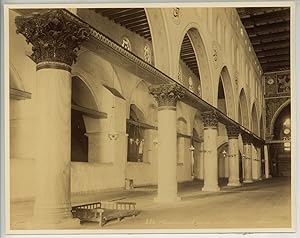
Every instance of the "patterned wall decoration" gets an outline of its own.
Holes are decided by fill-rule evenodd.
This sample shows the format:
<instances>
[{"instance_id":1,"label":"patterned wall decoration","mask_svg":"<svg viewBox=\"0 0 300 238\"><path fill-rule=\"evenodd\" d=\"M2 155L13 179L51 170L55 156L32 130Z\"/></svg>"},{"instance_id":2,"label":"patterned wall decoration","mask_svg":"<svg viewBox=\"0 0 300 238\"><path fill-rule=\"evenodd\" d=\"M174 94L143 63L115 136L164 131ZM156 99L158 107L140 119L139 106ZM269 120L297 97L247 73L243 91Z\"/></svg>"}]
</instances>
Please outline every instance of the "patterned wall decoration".
<instances>
[{"instance_id":1,"label":"patterned wall decoration","mask_svg":"<svg viewBox=\"0 0 300 238\"><path fill-rule=\"evenodd\" d=\"M278 72L267 74L264 77L265 89L265 94L266 116L266 135L267 137L271 135L272 135L271 126L271 122L276 112L286 101L290 99L290 72L288 71L281 71L283 72Z\"/></svg>"},{"instance_id":2,"label":"patterned wall decoration","mask_svg":"<svg viewBox=\"0 0 300 238\"><path fill-rule=\"evenodd\" d=\"M284 71L282 72L275 73L269 74L267 74L263 77L265 77L265 95L266 97L279 96L289 96L290 94L290 72L288 71Z\"/></svg>"}]
</instances>

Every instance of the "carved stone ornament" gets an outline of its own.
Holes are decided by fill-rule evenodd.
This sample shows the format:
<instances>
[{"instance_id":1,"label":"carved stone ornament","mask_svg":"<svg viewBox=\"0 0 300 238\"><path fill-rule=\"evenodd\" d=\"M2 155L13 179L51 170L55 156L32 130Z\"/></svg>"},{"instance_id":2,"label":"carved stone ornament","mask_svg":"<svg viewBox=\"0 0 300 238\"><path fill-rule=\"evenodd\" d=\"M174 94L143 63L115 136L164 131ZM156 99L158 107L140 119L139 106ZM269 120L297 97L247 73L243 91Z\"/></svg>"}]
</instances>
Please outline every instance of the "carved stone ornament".
<instances>
[{"instance_id":1,"label":"carved stone ornament","mask_svg":"<svg viewBox=\"0 0 300 238\"><path fill-rule=\"evenodd\" d=\"M237 139L239 134L240 134L240 128L234 125L226 125L227 132L228 138Z\"/></svg>"},{"instance_id":2,"label":"carved stone ornament","mask_svg":"<svg viewBox=\"0 0 300 238\"><path fill-rule=\"evenodd\" d=\"M216 42L213 42L212 49L212 54L214 66L217 68L218 66L218 59L219 61L218 53L219 51L218 46Z\"/></svg>"},{"instance_id":3,"label":"carved stone ornament","mask_svg":"<svg viewBox=\"0 0 300 238\"><path fill-rule=\"evenodd\" d=\"M169 106L176 107L177 100L182 99L185 93L185 92L183 88L179 85L171 83L171 84L151 85L149 88L150 94L155 98L158 103L159 108L160 107L165 106Z\"/></svg>"},{"instance_id":4,"label":"carved stone ornament","mask_svg":"<svg viewBox=\"0 0 300 238\"><path fill-rule=\"evenodd\" d=\"M89 38L89 31L87 25L73 19L62 9L52 9L45 12L37 13L26 16L17 16L15 20L17 31L16 29L17 34L21 34L26 38L26 42L32 44L32 53L31 57L36 63L47 62L57 62L66 64L70 66L76 61L77 53L81 44Z\"/></svg>"},{"instance_id":5,"label":"carved stone ornament","mask_svg":"<svg viewBox=\"0 0 300 238\"><path fill-rule=\"evenodd\" d=\"M208 128L206 127L211 127L216 128L218 125L218 121L217 114L215 112L211 111L207 111L202 113L202 119L204 126L204 127Z\"/></svg>"},{"instance_id":6,"label":"carved stone ornament","mask_svg":"<svg viewBox=\"0 0 300 238\"><path fill-rule=\"evenodd\" d=\"M253 139L251 135L246 133L242 133L242 136L243 144L251 144L253 141Z\"/></svg>"},{"instance_id":7,"label":"carved stone ornament","mask_svg":"<svg viewBox=\"0 0 300 238\"><path fill-rule=\"evenodd\" d=\"M122 47L123 47L128 50L131 51L131 44L128 38L126 37L125 36L122 40Z\"/></svg>"},{"instance_id":8,"label":"carved stone ornament","mask_svg":"<svg viewBox=\"0 0 300 238\"><path fill-rule=\"evenodd\" d=\"M173 15L176 19L177 18L179 17L180 9L180 8L176 7L177 8L173 8Z\"/></svg>"},{"instance_id":9,"label":"carved stone ornament","mask_svg":"<svg viewBox=\"0 0 300 238\"><path fill-rule=\"evenodd\" d=\"M152 59L150 47L147 45L145 45L144 50L144 59L147 63L151 64Z\"/></svg>"},{"instance_id":10,"label":"carved stone ornament","mask_svg":"<svg viewBox=\"0 0 300 238\"><path fill-rule=\"evenodd\" d=\"M172 8L170 9L172 16L173 22L178 25L179 23L180 25L180 8L176 7L177 8Z\"/></svg>"}]
</instances>

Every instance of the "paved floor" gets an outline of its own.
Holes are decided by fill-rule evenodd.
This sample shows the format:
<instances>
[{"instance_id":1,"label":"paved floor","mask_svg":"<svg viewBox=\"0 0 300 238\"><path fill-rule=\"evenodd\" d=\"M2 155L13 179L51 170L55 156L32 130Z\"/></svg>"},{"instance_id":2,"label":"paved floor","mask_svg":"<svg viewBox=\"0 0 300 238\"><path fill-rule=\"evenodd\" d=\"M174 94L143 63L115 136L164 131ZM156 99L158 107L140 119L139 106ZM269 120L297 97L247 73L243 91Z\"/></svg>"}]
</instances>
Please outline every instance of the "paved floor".
<instances>
[{"instance_id":1,"label":"paved floor","mask_svg":"<svg viewBox=\"0 0 300 238\"><path fill-rule=\"evenodd\" d=\"M155 229L159 228L168 229L174 228L181 229L244 228L291 228L291 211L290 178L282 177L259 181L249 184L244 184L242 187L234 188L223 186L226 181L220 181L222 188L220 192L202 192L201 188L204 184L200 181L189 183L180 184L178 190L182 201L175 203L166 205L158 204L153 202L156 192L156 187L144 187L136 188L130 191L112 191L99 194L77 195L72 197L72 205L75 205L89 202L108 200L133 201L137 203L137 209L142 211L136 218L125 218L119 222L113 221L106 224L102 229ZM12 229L24 229L25 219L32 216L33 201L29 202L16 202L11 204L11 223ZM73 229L99 229L98 225L94 223L85 223Z\"/></svg>"}]
</instances>

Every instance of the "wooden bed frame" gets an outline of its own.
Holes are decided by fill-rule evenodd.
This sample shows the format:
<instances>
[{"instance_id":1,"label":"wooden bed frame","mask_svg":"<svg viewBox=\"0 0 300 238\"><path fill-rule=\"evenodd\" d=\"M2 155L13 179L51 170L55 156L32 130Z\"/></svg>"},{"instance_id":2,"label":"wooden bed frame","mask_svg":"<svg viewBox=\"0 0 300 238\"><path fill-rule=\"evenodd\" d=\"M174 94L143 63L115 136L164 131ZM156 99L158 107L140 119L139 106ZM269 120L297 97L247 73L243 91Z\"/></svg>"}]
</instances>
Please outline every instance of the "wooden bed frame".
<instances>
[{"instance_id":1,"label":"wooden bed frame","mask_svg":"<svg viewBox=\"0 0 300 238\"><path fill-rule=\"evenodd\" d=\"M109 221L117 219L119 221L125 217L134 217L140 213L135 208L137 203L131 202L97 202L95 203L91 203L72 207L72 213L74 218L80 218L80 223L87 222L95 222L99 223L100 228Z\"/></svg>"}]
</instances>

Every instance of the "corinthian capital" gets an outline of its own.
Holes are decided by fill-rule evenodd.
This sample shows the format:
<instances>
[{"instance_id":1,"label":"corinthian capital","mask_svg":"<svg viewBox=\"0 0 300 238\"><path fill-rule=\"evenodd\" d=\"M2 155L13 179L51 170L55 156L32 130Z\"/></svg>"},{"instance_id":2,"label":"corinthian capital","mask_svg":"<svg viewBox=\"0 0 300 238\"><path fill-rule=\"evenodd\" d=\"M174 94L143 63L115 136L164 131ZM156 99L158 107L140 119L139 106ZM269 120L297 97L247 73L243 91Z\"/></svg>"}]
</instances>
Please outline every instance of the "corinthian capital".
<instances>
[{"instance_id":1,"label":"corinthian capital","mask_svg":"<svg viewBox=\"0 0 300 238\"><path fill-rule=\"evenodd\" d=\"M206 127L211 127L216 128L218 125L218 121L217 114L215 112L211 111L207 111L202 113L202 119L204 126L204 127L208 128Z\"/></svg>"},{"instance_id":2,"label":"corinthian capital","mask_svg":"<svg viewBox=\"0 0 300 238\"><path fill-rule=\"evenodd\" d=\"M88 39L89 33L87 25L80 22L74 18L71 17L68 13L61 9L52 9L46 11L25 16L17 16L15 20L18 34L22 34L26 39L27 43L31 43L33 52L31 56L33 60L37 63L53 62L66 64L70 67L75 62L77 55L77 51L79 50L81 43Z\"/></svg>"},{"instance_id":3,"label":"corinthian capital","mask_svg":"<svg viewBox=\"0 0 300 238\"><path fill-rule=\"evenodd\" d=\"M243 144L251 144L253 142L253 138L252 135L251 135L247 133L242 133L242 136Z\"/></svg>"},{"instance_id":4,"label":"corinthian capital","mask_svg":"<svg viewBox=\"0 0 300 238\"><path fill-rule=\"evenodd\" d=\"M240 134L240 128L238 126L232 125L226 125L227 132L228 138L237 139L239 134Z\"/></svg>"},{"instance_id":5,"label":"corinthian capital","mask_svg":"<svg viewBox=\"0 0 300 238\"><path fill-rule=\"evenodd\" d=\"M160 85L151 85L149 88L150 94L157 100L159 108L160 107L165 106L169 106L176 107L177 100L181 99L184 95L185 91L184 90L180 85L174 84L162 84Z\"/></svg>"}]
</instances>

